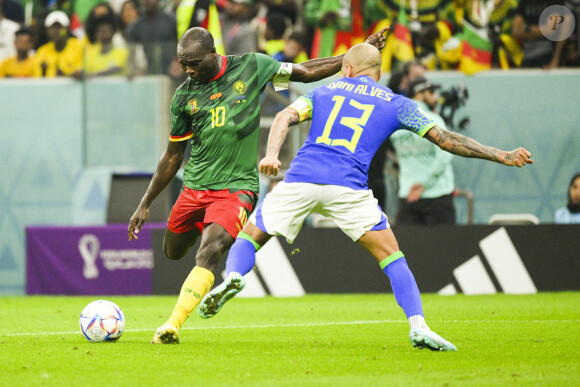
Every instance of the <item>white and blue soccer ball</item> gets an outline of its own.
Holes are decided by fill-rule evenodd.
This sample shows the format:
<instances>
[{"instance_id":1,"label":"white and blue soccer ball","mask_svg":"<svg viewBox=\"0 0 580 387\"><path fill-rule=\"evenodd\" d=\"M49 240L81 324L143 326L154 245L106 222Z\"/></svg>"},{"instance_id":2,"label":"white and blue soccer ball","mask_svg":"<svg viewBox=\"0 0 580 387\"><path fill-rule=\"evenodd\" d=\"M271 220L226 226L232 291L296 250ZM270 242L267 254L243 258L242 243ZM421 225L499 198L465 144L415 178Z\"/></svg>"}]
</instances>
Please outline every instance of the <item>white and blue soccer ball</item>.
<instances>
[{"instance_id":1,"label":"white and blue soccer ball","mask_svg":"<svg viewBox=\"0 0 580 387\"><path fill-rule=\"evenodd\" d=\"M119 339L124 331L125 327L125 318L123 312L115 303L105 300L97 300L88 304L81 313L80 318L80 329L86 339L91 342L111 341L115 341Z\"/></svg>"}]
</instances>

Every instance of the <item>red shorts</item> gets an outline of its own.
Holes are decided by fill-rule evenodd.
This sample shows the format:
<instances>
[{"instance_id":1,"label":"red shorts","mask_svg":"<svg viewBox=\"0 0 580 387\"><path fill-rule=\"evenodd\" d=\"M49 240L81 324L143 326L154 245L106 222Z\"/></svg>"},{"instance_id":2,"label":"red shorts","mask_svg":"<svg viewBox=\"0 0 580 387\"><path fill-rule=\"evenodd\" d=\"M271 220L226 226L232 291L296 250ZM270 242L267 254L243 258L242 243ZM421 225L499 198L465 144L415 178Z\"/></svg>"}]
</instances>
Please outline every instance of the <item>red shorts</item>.
<instances>
[{"instance_id":1,"label":"red shorts","mask_svg":"<svg viewBox=\"0 0 580 387\"><path fill-rule=\"evenodd\" d=\"M231 191L227 189L217 191L213 190L194 190L184 187L172 209L168 222L168 230L174 233L183 233L197 228L202 233L204 226L213 223L219 224L231 235L235 238L242 229L255 206L258 198L257 194L251 191L244 190L236 191Z\"/></svg>"}]
</instances>

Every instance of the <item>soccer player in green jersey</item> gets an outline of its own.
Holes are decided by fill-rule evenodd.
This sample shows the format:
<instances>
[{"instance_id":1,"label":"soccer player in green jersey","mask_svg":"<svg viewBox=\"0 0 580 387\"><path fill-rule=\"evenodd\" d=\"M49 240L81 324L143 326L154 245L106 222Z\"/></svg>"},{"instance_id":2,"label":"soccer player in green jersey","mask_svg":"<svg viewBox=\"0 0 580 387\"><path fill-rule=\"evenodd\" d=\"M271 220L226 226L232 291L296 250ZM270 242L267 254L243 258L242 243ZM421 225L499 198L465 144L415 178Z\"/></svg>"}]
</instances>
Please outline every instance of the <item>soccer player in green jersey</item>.
<instances>
[{"instance_id":1,"label":"soccer player in green jersey","mask_svg":"<svg viewBox=\"0 0 580 387\"><path fill-rule=\"evenodd\" d=\"M276 89L286 88L288 81L311 82L323 79L340 71L343 56L315 59L299 64L281 63L263 54L250 53L240 56L222 56L216 53L212 34L202 28L192 28L183 35L177 46L177 57L188 78L176 91L171 104L171 133L168 145L161 158L148 188L130 221L128 232L129 240L136 239L139 231L148 217L151 203L176 175L183 161L187 140L191 141L192 151L184 172L184 187L171 212L164 238L164 251L169 259L181 259L201 235L201 243L196 255L196 265L183 284L177 303L169 319L155 333L152 343L179 343L179 328L211 288L214 281L213 273L223 253L228 250L245 224L257 201L258 183L257 157L260 114L260 98L267 83L272 80ZM384 29L368 38L367 42L381 49L384 45Z\"/></svg>"}]
</instances>

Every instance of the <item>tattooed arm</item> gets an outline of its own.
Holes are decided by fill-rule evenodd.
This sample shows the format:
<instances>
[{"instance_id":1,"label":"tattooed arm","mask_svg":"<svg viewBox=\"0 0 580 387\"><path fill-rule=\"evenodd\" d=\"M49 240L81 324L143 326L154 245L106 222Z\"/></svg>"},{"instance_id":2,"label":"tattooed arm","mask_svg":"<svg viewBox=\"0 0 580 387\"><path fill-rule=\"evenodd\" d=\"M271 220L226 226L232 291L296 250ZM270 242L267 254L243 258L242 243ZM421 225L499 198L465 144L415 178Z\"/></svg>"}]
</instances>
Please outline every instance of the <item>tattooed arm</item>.
<instances>
[{"instance_id":1,"label":"tattooed arm","mask_svg":"<svg viewBox=\"0 0 580 387\"><path fill-rule=\"evenodd\" d=\"M424 137L444 150L453 154L465 157L474 158L479 158L489 160L509 166L514 166L521 167L528 163L532 165L531 153L525 149L521 148L508 152L484 145L468 137L452 132L445 130L438 126L435 126L426 133Z\"/></svg>"},{"instance_id":2,"label":"tattooed arm","mask_svg":"<svg viewBox=\"0 0 580 387\"><path fill-rule=\"evenodd\" d=\"M268 139L267 151L265 157L259 162L259 170L260 172L268 175L277 176L281 165L278 156L287 134L289 126L300 122L300 117L298 111L293 107L288 107L277 114L273 122Z\"/></svg>"}]
</instances>

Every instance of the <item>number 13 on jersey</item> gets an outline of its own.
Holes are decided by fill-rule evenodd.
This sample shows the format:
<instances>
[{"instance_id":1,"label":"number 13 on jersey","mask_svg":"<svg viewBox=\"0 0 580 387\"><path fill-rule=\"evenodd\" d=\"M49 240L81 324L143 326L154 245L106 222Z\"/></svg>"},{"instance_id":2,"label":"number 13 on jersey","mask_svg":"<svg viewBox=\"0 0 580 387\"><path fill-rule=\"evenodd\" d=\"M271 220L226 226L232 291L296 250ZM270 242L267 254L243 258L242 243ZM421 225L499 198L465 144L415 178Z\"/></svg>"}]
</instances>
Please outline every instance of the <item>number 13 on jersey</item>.
<instances>
[{"instance_id":1,"label":"number 13 on jersey","mask_svg":"<svg viewBox=\"0 0 580 387\"><path fill-rule=\"evenodd\" d=\"M376 105L362 104L353 99L349 99L349 105L363 112L360 117L342 117L339 123L353 130L353 134L350 140L335 138L331 138L331 132L334 124L342 108L346 98L343 96L334 96L332 99L335 103L326 123L322 135L316 138L316 143L323 143L332 146L343 146L353 153L354 153L363 131L364 127L367 123Z\"/></svg>"}]
</instances>

